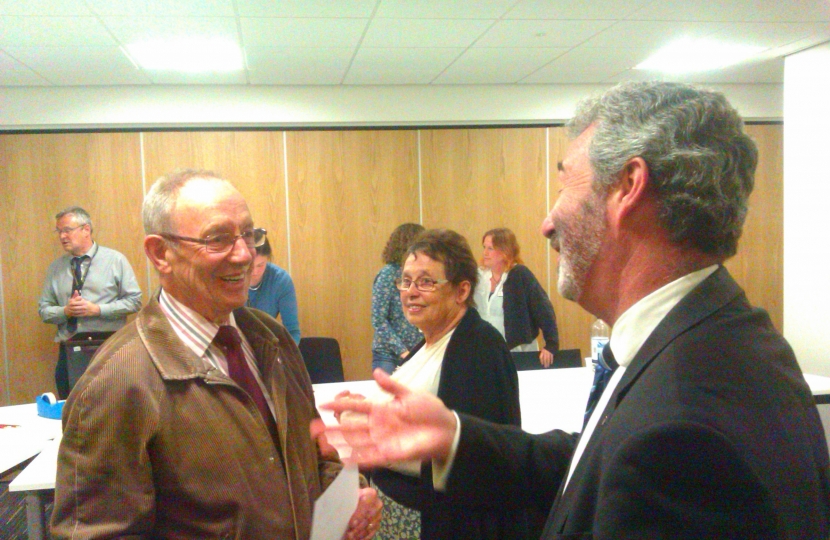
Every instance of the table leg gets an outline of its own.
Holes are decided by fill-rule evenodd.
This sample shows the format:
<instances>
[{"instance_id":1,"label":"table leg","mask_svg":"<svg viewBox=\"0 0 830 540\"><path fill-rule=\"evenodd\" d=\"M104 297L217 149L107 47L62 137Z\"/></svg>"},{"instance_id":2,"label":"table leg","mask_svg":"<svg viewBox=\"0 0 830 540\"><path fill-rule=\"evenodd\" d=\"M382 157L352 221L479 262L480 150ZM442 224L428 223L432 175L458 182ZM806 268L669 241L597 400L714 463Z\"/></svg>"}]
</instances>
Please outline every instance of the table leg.
<instances>
[{"instance_id":1,"label":"table leg","mask_svg":"<svg viewBox=\"0 0 830 540\"><path fill-rule=\"evenodd\" d=\"M46 528L44 506L44 498L41 490L27 491L26 498L26 508L27 514L28 536L29 540L44 540Z\"/></svg>"}]
</instances>

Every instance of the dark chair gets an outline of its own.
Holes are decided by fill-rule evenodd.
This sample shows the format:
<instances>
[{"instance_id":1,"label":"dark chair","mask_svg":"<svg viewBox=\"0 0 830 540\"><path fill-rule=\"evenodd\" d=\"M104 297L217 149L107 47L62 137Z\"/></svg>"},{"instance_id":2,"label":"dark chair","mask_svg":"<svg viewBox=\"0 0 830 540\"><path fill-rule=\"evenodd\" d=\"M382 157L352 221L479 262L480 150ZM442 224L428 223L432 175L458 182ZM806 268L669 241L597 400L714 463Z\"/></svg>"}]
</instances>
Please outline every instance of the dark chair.
<instances>
[{"instance_id":1,"label":"dark chair","mask_svg":"<svg viewBox=\"0 0 830 540\"><path fill-rule=\"evenodd\" d=\"M552 364L549 368L544 368L539 361L539 352L535 351L525 352L511 352L517 371L542 369L559 368L582 367L583 363L580 349L567 349L565 350L559 350L554 356L554 360Z\"/></svg>"},{"instance_id":2,"label":"dark chair","mask_svg":"<svg viewBox=\"0 0 830 540\"><path fill-rule=\"evenodd\" d=\"M77 333L63 343L66 352L69 388L70 392L74 386L86 370L94 354L97 350L114 332L84 332Z\"/></svg>"},{"instance_id":3,"label":"dark chair","mask_svg":"<svg viewBox=\"0 0 830 540\"><path fill-rule=\"evenodd\" d=\"M344 377L341 354L339 344L336 339L325 337L302 337L299 343L299 348L311 380L312 384L339 382L344 382Z\"/></svg>"}]
</instances>

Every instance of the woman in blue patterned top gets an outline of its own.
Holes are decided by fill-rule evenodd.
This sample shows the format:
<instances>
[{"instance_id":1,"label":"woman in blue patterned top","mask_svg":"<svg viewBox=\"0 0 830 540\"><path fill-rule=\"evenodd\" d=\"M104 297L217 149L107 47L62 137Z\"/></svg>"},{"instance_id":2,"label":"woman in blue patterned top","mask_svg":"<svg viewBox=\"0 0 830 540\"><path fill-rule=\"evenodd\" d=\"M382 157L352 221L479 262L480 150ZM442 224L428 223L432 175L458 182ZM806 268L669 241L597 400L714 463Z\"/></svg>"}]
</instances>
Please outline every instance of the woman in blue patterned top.
<instances>
[{"instance_id":1,"label":"woman in blue patterned top","mask_svg":"<svg viewBox=\"0 0 830 540\"><path fill-rule=\"evenodd\" d=\"M256 248L256 255L253 262L253 268L248 296L247 306L264 311L275 318L280 316L282 323L295 342L299 343L301 336L298 318L298 309L295 288L291 277L285 270L270 262L272 252L270 244L266 237L265 244Z\"/></svg>"},{"instance_id":2,"label":"woman in blue patterned top","mask_svg":"<svg viewBox=\"0 0 830 540\"><path fill-rule=\"evenodd\" d=\"M380 368L391 374L407 357L409 349L418 343L422 338L421 332L405 318L400 301L400 293L395 286L395 279L400 276L402 258L418 234L424 231L424 227L414 223L406 223L397 227L392 233L382 253L382 258L385 265L375 277L372 295L372 314L371 318L374 334L372 345L372 369Z\"/></svg>"}]
</instances>

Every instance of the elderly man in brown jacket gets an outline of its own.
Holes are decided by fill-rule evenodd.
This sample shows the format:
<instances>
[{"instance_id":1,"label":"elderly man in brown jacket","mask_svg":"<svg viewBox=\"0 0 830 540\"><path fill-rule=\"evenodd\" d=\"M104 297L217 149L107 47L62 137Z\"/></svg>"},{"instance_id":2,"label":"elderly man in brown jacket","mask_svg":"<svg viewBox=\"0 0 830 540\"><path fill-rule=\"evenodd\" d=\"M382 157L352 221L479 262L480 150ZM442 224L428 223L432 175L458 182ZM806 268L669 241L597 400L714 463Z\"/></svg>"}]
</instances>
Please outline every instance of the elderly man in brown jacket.
<instances>
[{"instance_id":1,"label":"elderly man in brown jacket","mask_svg":"<svg viewBox=\"0 0 830 540\"><path fill-rule=\"evenodd\" d=\"M255 228L248 207L240 193L227 182L205 171L181 171L157 180L144 202L145 252L158 271L162 288L134 320L105 343L72 393L63 412L64 434L59 454L52 532L54 538L218 538L303 540L309 537L313 502L343 468L334 450L323 441L310 438L307 425L317 415L310 381L297 348L287 331L267 314L244 308L255 246L264 241L265 230ZM380 504L373 489L364 487L346 538L372 538L380 519Z\"/></svg>"}]
</instances>

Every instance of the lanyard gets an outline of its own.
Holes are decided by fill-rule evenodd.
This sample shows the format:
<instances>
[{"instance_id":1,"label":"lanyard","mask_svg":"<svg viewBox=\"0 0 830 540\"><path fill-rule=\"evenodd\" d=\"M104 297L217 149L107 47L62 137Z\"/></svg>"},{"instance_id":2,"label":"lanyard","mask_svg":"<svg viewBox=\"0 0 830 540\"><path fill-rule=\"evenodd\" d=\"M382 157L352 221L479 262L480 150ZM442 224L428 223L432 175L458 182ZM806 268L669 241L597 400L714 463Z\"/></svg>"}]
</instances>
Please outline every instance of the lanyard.
<instances>
[{"instance_id":1,"label":"lanyard","mask_svg":"<svg viewBox=\"0 0 830 540\"><path fill-rule=\"evenodd\" d=\"M73 281L73 292L76 291L81 292L85 283L86 279L92 263L97 253L98 250L96 246L95 252L90 256L89 263L83 273L79 280L76 274L74 266L74 257L70 262L71 270ZM79 257L79 264L83 265L83 258L86 255Z\"/></svg>"}]
</instances>

